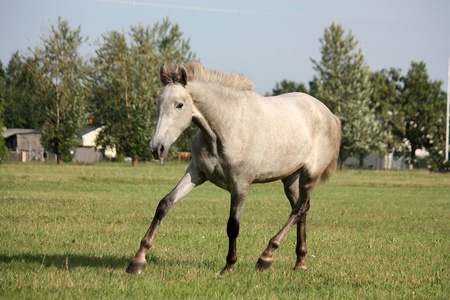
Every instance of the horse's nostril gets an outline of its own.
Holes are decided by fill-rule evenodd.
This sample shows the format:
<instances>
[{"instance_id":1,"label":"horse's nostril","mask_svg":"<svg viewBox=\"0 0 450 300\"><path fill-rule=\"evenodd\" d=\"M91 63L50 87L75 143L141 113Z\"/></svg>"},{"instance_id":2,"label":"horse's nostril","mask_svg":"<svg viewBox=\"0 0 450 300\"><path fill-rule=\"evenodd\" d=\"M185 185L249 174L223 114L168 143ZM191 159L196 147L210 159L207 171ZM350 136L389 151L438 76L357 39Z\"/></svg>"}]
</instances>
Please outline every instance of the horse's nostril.
<instances>
[{"instance_id":1,"label":"horse's nostril","mask_svg":"<svg viewBox=\"0 0 450 300\"><path fill-rule=\"evenodd\" d=\"M152 154L155 159L160 159L163 154L165 149L164 145L158 145L154 148L152 148Z\"/></svg>"}]
</instances>

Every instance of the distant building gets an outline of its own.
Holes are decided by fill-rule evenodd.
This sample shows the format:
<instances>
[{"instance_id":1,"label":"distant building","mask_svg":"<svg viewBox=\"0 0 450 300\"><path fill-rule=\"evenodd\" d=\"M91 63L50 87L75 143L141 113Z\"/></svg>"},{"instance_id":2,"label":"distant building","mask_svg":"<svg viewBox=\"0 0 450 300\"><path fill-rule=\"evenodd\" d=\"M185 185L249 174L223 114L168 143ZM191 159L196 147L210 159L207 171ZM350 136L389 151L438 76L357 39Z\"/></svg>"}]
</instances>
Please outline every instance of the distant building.
<instances>
[{"instance_id":1,"label":"distant building","mask_svg":"<svg viewBox=\"0 0 450 300\"><path fill-rule=\"evenodd\" d=\"M39 131L34 129L18 129L14 128L12 129L4 129L2 135L5 140L5 143L9 151L9 160L16 161L43 160L55 159L55 155L44 149L40 142L41 135Z\"/></svg>"},{"instance_id":2,"label":"distant building","mask_svg":"<svg viewBox=\"0 0 450 300\"><path fill-rule=\"evenodd\" d=\"M78 162L101 162L104 156L109 158L113 158L117 155L115 149L108 148L103 152L100 146L97 150L95 142L102 128L100 127L96 128L91 126L86 128L78 135L79 139L78 145L74 152L73 161Z\"/></svg>"},{"instance_id":3,"label":"distant building","mask_svg":"<svg viewBox=\"0 0 450 300\"><path fill-rule=\"evenodd\" d=\"M410 161L402 156L394 156L394 152L387 152L383 157L376 154L370 154L364 157L363 162L363 169L375 169L396 170L405 168L412 169L413 167ZM359 168L360 164L360 157L356 155L349 158L345 161L345 166L353 168ZM417 149L415 153L417 158L421 157L422 158L428 156L429 152L425 150L421 149Z\"/></svg>"},{"instance_id":4,"label":"distant building","mask_svg":"<svg viewBox=\"0 0 450 300\"><path fill-rule=\"evenodd\" d=\"M384 157L379 156L375 154L370 154L364 157L363 162L363 169L401 169L403 165L403 161L402 157L394 157L394 153L386 153ZM355 156L348 158L345 162L345 166L353 168L359 168L360 164L360 160L359 156Z\"/></svg>"},{"instance_id":5,"label":"distant building","mask_svg":"<svg viewBox=\"0 0 450 300\"><path fill-rule=\"evenodd\" d=\"M9 151L9 160L15 161L46 160L56 160L56 155L44 149L40 142L41 135L39 130L31 129L9 129L3 128L2 136ZM103 152L101 148L95 149L95 141L102 128L88 127L78 134L79 142L73 152L73 161L78 162L101 162L104 156L115 159L116 153L115 149L110 149L109 147Z\"/></svg>"}]
</instances>

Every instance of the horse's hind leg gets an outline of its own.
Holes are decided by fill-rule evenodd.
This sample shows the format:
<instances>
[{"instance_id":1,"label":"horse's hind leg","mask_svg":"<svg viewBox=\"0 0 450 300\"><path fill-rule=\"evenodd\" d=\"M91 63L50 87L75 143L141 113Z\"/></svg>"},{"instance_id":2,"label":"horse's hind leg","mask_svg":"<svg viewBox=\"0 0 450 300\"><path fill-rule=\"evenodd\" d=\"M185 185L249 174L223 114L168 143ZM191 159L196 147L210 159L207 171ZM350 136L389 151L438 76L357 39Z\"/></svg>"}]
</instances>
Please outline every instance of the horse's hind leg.
<instances>
[{"instance_id":1,"label":"horse's hind leg","mask_svg":"<svg viewBox=\"0 0 450 300\"><path fill-rule=\"evenodd\" d=\"M296 253L297 259L295 264L294 269L306 269L305 257L307 252L306 239L306 221L307 211L309 208L309 200L308 200L305 214L301 218L297 225L297 236ZM283 179L284 190L293 210L295 205L299 199L300 195L300 191L299 180L300 171L299 171Z\"/></svg>"},{"instance_id":2,"label":"horse's hind leg","mask_svg":"<svg viewBox=\"0 0 450 300\"><path fill-rule=\"evenodd\" d=\"M269 242L268 246L261 255L256 265L259 270L264 270L269 268L273 261L273 253L278 247L281 241L281 240L293 225L297 224L297 245L296 249L297 259L294 269L306 269L305 259L306 255L306 215L309 208L309 202L311 194L319 178L319 176L312 178L307 176L306 172L303 172L302 176L294 181L295 177L287 178L283 181L285 189L285 192L292 206L292 211L287 222L282 228Z\"/></svg>"},{"instance_id":3,"label":"horse's hind leg","mask_svg":"<svg viewBox=\"0 0 450 300\"><path fill-rule=\"evenodd\" d=\"M301 269L307 270L305 269L307 269L305 260L307 251L306 238L306 223L307 211L309 210L310 204L310 200L308 199L305 209L306 209L305 213L302 216L297 224L297 237L296 254L297 258L295 263L294 270Z\"/></svg>"}]
</instances>

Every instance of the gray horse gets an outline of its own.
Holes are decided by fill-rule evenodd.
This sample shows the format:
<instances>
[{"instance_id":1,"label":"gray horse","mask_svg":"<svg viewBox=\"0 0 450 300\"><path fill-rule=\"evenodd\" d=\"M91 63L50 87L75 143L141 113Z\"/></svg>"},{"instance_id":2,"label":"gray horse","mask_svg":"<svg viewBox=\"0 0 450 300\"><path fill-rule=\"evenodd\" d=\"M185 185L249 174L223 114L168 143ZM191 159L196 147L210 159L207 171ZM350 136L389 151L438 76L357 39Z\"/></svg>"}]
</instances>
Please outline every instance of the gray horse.
<instances>
[{"instance_id":1,"label":"gray horse","mask_svg":"<svg viewBox=\"0 0 450 300\"><path fill-rule=\"evenodd\" d=\"M302 93L292 93L274 97L263 97L252 90L254 84L248 79L236 74L209 70L199 63L194 62L184 66L174 65L160 66L160 79L164 87L155 102L158 110L157 123L150 147L155 158L162 159L166 157L171 146L192 121L198 126L199 130L192 140L192 159L184 175L174 189L159 202L154 218L137 251L126 271L133 274L138 274L145 270L147 252L152 245L158 227L172 206L197 186L208 180L231 193L231 204L227 230L229 241L229 248L225 266L222 272L232 269L237 260L236 239L239 233L240 219L250 185L254 183L261 183L282 180L285 193L292 207L288 220L278 233L270 240L268 245L257 261L256 267L260 270L268 269L273 261L274 250L278 248L283 237L293 225L297 224L297 241L296 252L297 258L294 269L306 269L305 258L307 250L306 245L306 217L310 204L310 197L319 178L323 181L330 179L336 168L341 136L340 121L317 99Z\"/></svg>"}]
</instances>

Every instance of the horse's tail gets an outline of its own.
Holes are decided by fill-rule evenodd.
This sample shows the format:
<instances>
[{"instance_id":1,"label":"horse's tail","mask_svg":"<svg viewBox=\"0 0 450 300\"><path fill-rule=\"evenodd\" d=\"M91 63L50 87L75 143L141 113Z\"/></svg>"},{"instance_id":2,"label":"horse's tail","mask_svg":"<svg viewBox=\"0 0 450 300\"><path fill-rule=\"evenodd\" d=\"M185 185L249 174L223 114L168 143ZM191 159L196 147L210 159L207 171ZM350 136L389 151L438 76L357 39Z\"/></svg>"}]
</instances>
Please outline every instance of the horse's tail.
<instances>
[{"instance_id":1,"label":"horse's tail","mask_svg":"<svg viewBox=\"0 0 450 300\"><path fill-rule=\"evenodd\" d=\"M334 154L334 157L331 163L330 163L322 174L320 178L321 182L324 183L329 180L331 179L335 172L337 167L337 163L339 155L340 142L341 138L341 124L340 120L336 117L334 115L337 124L338 134L337 144L336 150Z\"/></svg>"}]
</instances>

